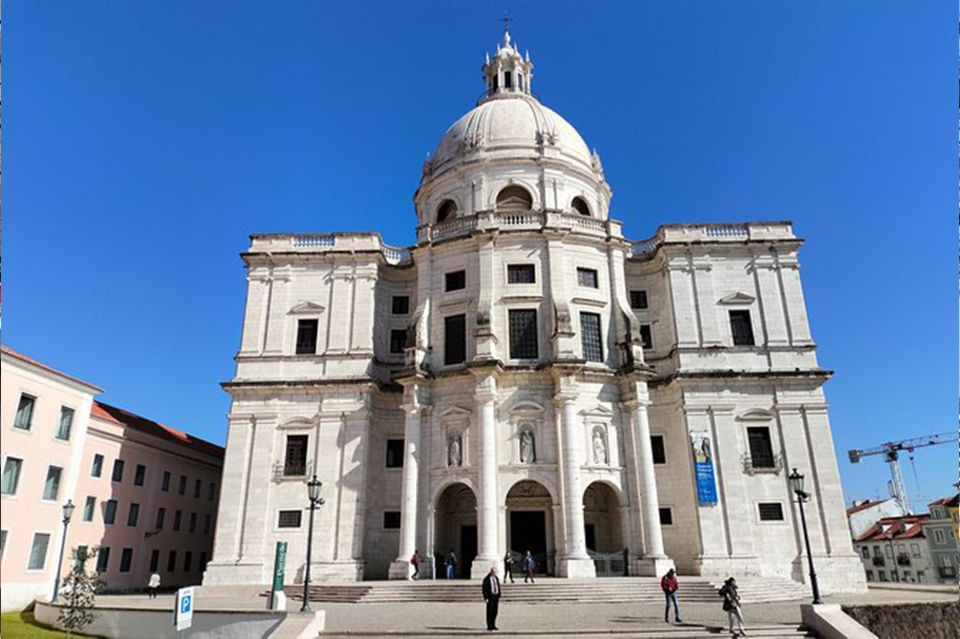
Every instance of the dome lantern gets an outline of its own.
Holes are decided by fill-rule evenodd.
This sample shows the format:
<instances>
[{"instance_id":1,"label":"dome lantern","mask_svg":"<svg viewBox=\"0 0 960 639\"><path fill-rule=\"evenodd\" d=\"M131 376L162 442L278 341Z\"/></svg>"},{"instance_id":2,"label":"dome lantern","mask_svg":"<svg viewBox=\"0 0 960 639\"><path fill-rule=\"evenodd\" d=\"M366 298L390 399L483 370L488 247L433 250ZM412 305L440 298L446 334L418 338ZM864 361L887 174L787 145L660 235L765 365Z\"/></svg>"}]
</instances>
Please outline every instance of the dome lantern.
<instances>
[{"instance_id":1,"label":"dome lantern","mask_svg":"<svg viewBox=\"0 0 960 639\"><path fill-rule=\"evenodd\" d=\"M486 96L480 102L498 96L521 95L529 95L531 91L533 65L527 52L525 57L520 54L518 45L513 43L508 29L504 29L503 45L498 44L495 55L491 58L488 53L485 63L482 68L487 88Z\"/></svg>"}]
</instances>

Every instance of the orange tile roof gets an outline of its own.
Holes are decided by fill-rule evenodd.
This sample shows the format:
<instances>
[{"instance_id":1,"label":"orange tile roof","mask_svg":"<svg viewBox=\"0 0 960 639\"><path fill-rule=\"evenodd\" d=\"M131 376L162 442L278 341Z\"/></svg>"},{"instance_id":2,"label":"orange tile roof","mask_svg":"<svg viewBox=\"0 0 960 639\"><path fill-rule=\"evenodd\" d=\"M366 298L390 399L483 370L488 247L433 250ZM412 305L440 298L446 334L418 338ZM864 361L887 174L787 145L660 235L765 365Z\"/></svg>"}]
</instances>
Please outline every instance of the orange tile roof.
<instances>
[{"instance_id":1,"label":"orange tile roof","mask_svg":"<svg viewBox=\"0 0 960 639\"><path fill-rule=\"evenodd\" d=\"M942 498L932 502L927 505L931 506L936 505L941 505L949 507L953 507L960 506L960 492L958 494L952 497Z\"/></svg>"},{"instance_id":2,"label":"orange tile roof","mask_svg":"<svg viewBox=\"0 0 960 639\"><path fill-rule=\"evenodd\" d=\"M107 421L113 422L133 429L200 452L220 458L224 457L224 448L212 443L130 412L95 400L91 409L91 416Z\"/></svg>"},{"instance_id":3,"label":"orange tile roof","mask_svg":"<svg viewBox=\"0 0 960 639\"><path fill-rule=\"evenodd\" d=\"M23 354L5 345L0 345L0 352L9 356L15 358L63 378L88 387L98 393L103 392L102 388L80 379L64 373Z\"/></svg>"},{"instance_id":4,"label":"orange tile roof","mask_svg":"<svg viewBox=\"0 0 960 639\"><path fill-rule=\"evenodd\" d=\"M922 523L930 518L928 514L899 517L886 517L881 519L858 537L855 541L859 542L868 541L881 541L891 539L897 540L914 538L923 536ZM883 529L884 525L888 526L887 531Z\"/></svg>"}]
</instances>

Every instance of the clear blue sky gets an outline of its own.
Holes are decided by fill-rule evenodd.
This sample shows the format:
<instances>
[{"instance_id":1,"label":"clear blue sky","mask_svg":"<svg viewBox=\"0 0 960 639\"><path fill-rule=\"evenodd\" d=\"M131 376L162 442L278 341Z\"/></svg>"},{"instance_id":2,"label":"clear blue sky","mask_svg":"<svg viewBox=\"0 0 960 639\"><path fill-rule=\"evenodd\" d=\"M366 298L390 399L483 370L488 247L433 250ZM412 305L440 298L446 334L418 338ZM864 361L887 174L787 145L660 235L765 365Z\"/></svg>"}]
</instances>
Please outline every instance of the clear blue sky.
<instances>
[{"instance_id":1,"label":"clear blue sky","mask_svg":"<svg viewBox=\"0 0 960 639\"><path fill-rule=\"evenodd\" d=\"M378 230L395 246L413 243L415 222L412 200L424 156L481 92L480 64L500 37L503 3L138 2L58 2L11 0L4 3L3 48L3 340L12 347L106 388L103 400L223 443L229 400L218 384L233 374L245 292L241 253L251 232ZM886 467L877 457L851 467L846 449L957 428L957 12L955 2L753 3L711 2L551 4L510 2L515 38L535 59L535 91L600 151L614 195L612 211L635 240L650 236L660 223L788 218L806 242L800 261L820 364L837 372L826 388L847 499L885 493ZM917 453L920 493L930 498L947 494L957 477L957 448L945 445ZM905 464L908 486L917 491L910 464Z\"/></svg>"}]
</instances>

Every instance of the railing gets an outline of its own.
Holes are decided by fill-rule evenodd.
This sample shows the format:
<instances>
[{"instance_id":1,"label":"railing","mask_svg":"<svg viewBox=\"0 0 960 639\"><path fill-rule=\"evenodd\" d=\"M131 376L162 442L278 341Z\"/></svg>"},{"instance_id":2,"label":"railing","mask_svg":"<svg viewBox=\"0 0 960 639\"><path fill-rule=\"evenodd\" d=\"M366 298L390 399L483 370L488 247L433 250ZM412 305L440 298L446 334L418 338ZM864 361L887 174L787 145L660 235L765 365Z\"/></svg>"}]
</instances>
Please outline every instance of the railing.
<instances>
[{"instance_id":1,"label":"railing","mask_svg":"<svg viewBox=\"0 0 960 639\"><path fill-rule=\"evenodd\" d=\"M307 477L312 471L312 462L294 463L276 462L273 467L273 473L274 481L280 481Z\"/></svg>"},{"instance_id":2,"label":"railing","mask_svg":"<svg viewBox=\"0 0 960 639\"><path fill-rule=\"evenodd\" d=\"M957 575L957 571L955 567L951 566L938 566L938 573L941 578L955 578Z\"/></svg>"},{"instance_id":3,"label":"railing","mask_svg":"<svg viewBox=\"0 0 960 639\"><path fill-rule=\"evenodd\" d=\"M606 224L604 220L583 216L568 216L573 218L573 227L589 231L606 232Z\"/></svg>"},{"instance_id":4,"label":"railing","mask_svg":"<svg viewBox=\"0 0 960 639\"><path fill-rule=\"evenodd\" d=\"M880 556L875 556L872 558L872 562L874 566L885 566L885 561L884 557Z\"/></svg>"},{"instance_id":5,"label":"railing","mask_svg":"<svg viewBox=\"0 0 960 639\"><path fill-rule=\"evenodd\" d=\"M608 553L604 553L588 550L588 554L594 562L597 577L628 576L628 549Z\"/></svg>"},{"instance_id":6,"label":"railing","mask_svg":"<svg viewBox=\"0 0 960 639\"><path fill-rule=\"evenodd\" d=\"M336 239L334 235L324 234L309 234L294 236L294 246L299 247L332 247L336 244Z\"/></svg>"},{"instance_id":7,"label":"railing","mask_svg":"<svg viewBox=\"0 0 960 639\"><path fill-rule=\"evenodd\" d=\"M457 218L434 225L430 231L430 238L434 241L469 233L475 229L477 220L475 216Z\"/></svg>"},{"instance_id":8,"label":"railing","mask_svg":"<svg viewBox=\"0 0 960 639\"><path fill-rule=\"evenodd\" d=\"M497 212L494 219L499 226L531 226L537 228L543 227L543 214L533 211L523 211L521 212Z\"/></svg>"},{"instance_id":9,"label":"railing","mask_svg":"<svg viewBox=\"0 0 960 639\"><path fill-rule=\"evenodd\" d=\"M909 555L905 554L898 554L896 560L897 564L901 566L907 566L911 565L911 561Z\"/></svg>"},{"instance_id":10,"label":"railing","mask_svg":"<svg viewBox=\"0 0 960 639\"><path fill-rule=\"evenodd\" d=\"M653 256L660 247L661 243L659 238L655 237L645 240L631 243L631 257L636 258L645 259Z\"/></svg>"},{"instance_id":11,"label":"railing","mask_svg":"<svg viewBox=\"0 0 960 639\"><path fill-rule=\"evenodd\" d=\"M716 224L714 225L706 225L703 229L703 233L708 237L749 237L749 227L745 224Z\"/></svg>"},{"instance_id":12,"label":"railing","mask_svg":"<svg viewBox=\"0 0 960 639\"><path fill-rule=\"evenodd\" d=\"M555 564L555 552L537 552L532 554L535 564L535 574L539 576L545 575L552 576L556 575ZM509 551L513 561L512 570L514 576L522 576L524 572L522 565L522 561L525 553L511 550Z\"/></svg>"},{"instance_id":13,"label":"railing","mask_svg":"<svg viewBox=\"0 0 960 639\"><path fill-rule=\"evenodd\" d=\"M400 265L408 264L412 262L412 255L410 251L406 249L401 249L385 246L383 248L383 254L387 262L391 264Z\"/></svg>"},{"instance_id":14,"label":"railing","mask_svg":"<svg viewBox=\"0 0 960 639\"><path fill-rule=\"evenodd\" d=\"M766 472L779 473L783 468L783 463L782 456L772 454L762 453L753 455L749 454L743 455L742 459L745 473L752 475L758 472Z\"/></svg>"}]
</instances>

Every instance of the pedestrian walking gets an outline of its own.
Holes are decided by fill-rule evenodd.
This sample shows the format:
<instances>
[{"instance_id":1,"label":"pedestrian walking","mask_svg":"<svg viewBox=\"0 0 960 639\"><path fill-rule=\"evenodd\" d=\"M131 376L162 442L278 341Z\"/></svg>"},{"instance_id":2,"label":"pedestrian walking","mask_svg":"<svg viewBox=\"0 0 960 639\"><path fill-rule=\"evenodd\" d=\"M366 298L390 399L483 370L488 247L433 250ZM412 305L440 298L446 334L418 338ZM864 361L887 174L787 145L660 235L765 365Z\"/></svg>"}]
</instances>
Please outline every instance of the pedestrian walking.
<instances>
[{"instance_id":1,"label":"pedestrian walking","mask_svg":"<svg viewBox=\"0 0 960 639\"><path fill-rule=\"evenodd\" d=\"M728 614L730 633L734 635L746 636L742 612L740 605L740 598L737 588L735 578L731 576L724 582L724 586L720 589L719 593L723 598L723 609ZM734 619L737 623L737 632L734 631Z\"/></svg>"},{"instance_id":2,"label":"pedestrian walking","mask_svg":"<svg viewBox=\"0 0 960 639\"><path fill-rule=\"evenodd\" d=\"M678 582L675 569L671 568L662 578L660 582L660 586L665 595L665 622L669 623L670 604L673 604L675 615L675 623L682 623L679 611L677 598Z\"/></svg>"},{"instance_id":3,"label":"pedestrian walking","mask_svg":"<svg viewBox=\"0 0 960 639\"><path fill-rule=\"evenodd\" d=\"M157 598L157 590L161 582L160 575L155 571L149 576L148 587L148 598L153 599Z\"/></svg>"},{"instance_id":4,"label":"pedestrian walking","mask_svg":"<svg viewBox=\"0 0 960 639\"><path fill-rule=\"evenodd\" d=\"M514 578L512 571L513 563L512 552L508 550L504 557L504 566L505 570L504 575L503 582L506 583L508 577L511 583L515 583Z\"/></svg>"},{"instance_id":5,"label":"pedestrian walking","mask_svg":"<svg viewBox=\"0 0 960 639\"><path fill-rule=\"evenodd\" d=\"M499 630L496 624L499 608L499 601L501 594L501 582L497 575L497 568L494 564L482 582L482 587L483 597L486 604L486 615L487 631Z\"/></svg>"},{"instance_id":6,"label":"pedestrian walking","mask_svg":"<svg viewBox=\"0 0 960 639\"><path fill-rule=\"evenodd\" d=\"M522 568L524 571L524 583L531 582L529 583L534 583L534 572L536 567L536 563L532 555L531 551L527 550L522 562Z\"/></svg>"},{"instance_id":7,"label":"pedestrian walking","mask_svg":"<svg viewBox=\"0 0 960 639\"><path fill-rule=\"evenodd\" d=\"M454 579L455 575L456 575L457 559L453 549L451 549L445 560L446 576L447 579Z\"/></svg>"},{"instance_id":8,"label":"pedestrian walking","mask_svg":"<svg viewBox=\"0 0 960 639\"><path fill-rule=\"evenodd\" d=\"M410 560L410 562L414 569L411 579L416 580L419 578L420 565L422 561L418 550L415 550Z\"/></svg>"}]
</instances>

